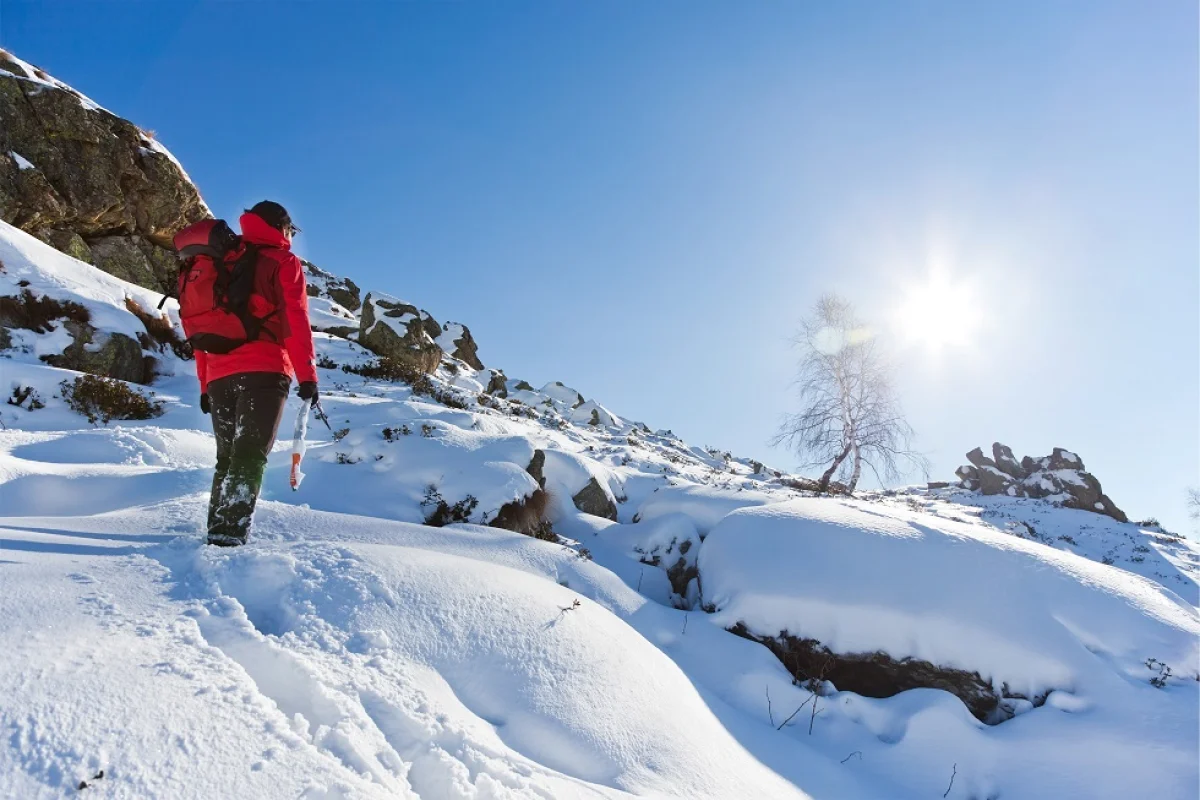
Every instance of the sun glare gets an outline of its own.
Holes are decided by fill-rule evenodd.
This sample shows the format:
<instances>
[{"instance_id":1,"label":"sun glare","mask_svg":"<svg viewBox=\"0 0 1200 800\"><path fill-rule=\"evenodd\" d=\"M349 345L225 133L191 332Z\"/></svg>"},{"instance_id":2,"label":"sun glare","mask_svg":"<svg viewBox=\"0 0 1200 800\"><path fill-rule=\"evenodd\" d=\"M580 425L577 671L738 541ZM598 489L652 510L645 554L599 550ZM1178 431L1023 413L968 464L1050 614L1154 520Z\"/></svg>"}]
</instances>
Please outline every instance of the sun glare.
<instances>
[{"instance_id":1,"label":"sun glare","mask_svg":"<svg viewBox=\"0 0 1200 800\"><path fill-rule=\"evenodd\" d=\"M963 347L971 344L980 322L980 309L973 292L967 284L953 282L947 275L934 273L924 285L912 287L906 294L898 315L898 325L903 334L911 343L922 345L931 350L938 351L950 347Z\"/></svg>"}]
</instances>

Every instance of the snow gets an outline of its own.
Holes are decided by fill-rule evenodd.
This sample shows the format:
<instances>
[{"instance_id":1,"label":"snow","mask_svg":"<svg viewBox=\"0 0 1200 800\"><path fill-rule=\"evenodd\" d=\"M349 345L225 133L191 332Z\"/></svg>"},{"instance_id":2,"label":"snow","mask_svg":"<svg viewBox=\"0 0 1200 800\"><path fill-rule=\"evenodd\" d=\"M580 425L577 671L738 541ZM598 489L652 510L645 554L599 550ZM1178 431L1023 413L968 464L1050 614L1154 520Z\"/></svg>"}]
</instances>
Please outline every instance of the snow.
<instances>
[{"instance_id":1,"label":"snow","mask_svg":"<svg viewBox=\"0 0 1200 800\"><path fill-rule=\"evenodd\" d=\"M62 253L32 236L0 221L0 261L5 267L0 273L0 295L15 296L27 289L36 296L48 296L61 301L73 301L85 306L91 314L91 324L101 331L121 333L134 338L146 330L141 322L125 308L125 298L132 298L145 309L154 310L162 295L112 276ZM165 306L173 319L177 319L178 303L172 300Z\"/></svg>"},{"instance_id":2,"label":"snow","mask_svg":"<svg viewBox=\"0 0 1200 800\"><path fill-rule=\"evenodd\" d=\"M443 325L443 333L434 340L442 350L447 353L451 353L455 352L458 346L457 342L464 337L464 326L458 323L448 322Z\"/></svg>"},{"instance_id":3,"label":"snow","mask_svg":"<svg viewBox=\"0 0 1200 800\"><path fill-rule=\"evenodd\" d=\"M609 410L594 401L588 401L579 405L570 412L570 419L577 424L591 425L595 419L598 425L603 427L616 428L624 427L625 423Z\"/></svg>"},{"instance_id":4,"label":"snow","mask_svg":"<svg viewBox=\"0 0 1200 800\"><path fill-rule=\"evenodd\" d=\"M669 514L682 513L693 521L701 535L707 535L721 520L737 509L771 503L778 500L762 492L750 491L738 491L709 486L692 484L659 489L642 503L637 514L639 521L649 521Z\"/></svg>"},{"instance_id":5,"label":"snow","mask_svg":"<svg viewBox=\"0 0 1200 800\"><path fill-rule=\"evenodd\" d=\"M859 501L806 498L730 514L708 535L699 559L706 600L717 605L717 623L730 626L740 621L765 636L785 630L798 637L817 639L838 653L883 651L897 658L910 657L978 673L998 688L1004 685L1028 697L1070 687L1077 693L1107 690L1113 674L1131 678L1146 676L1145 659L1153 657L1178 665L1194 665L1199 657L1200 618L1192 606L1143 578L976 525L927 518L912 511L874 508Z\"/></svg>"},{"instance_id":6,"label":"snow","mask_svg":"<svg viewBox=\"0 0 1200 800\"><path fill-rule=\"evenodd\" d=\"M540 394L547 396L559 403L563 404L568 409L583 405L584 399L581 393L574 389L566 386L560 382L552 382L544 385L539 391Z\"/></svg>"},{"instance_id":7,"label":"snow","mask_svg":"<svg viewBox=\"0 0 1200 800\"><path fill-rule=\"evenodd\" d=\"M14 151L9 151L9 155L14 158L19 169L21 170L36 169L34 165L20 154Z\"/></svg>"},{"instance_id":8,"label":"snow","mask_svg":"<svg viewBox=\"0 0 1200 800\"><path fill-rule=\"evenodd\" d=\"M174 364L152 388L167 407L162 418L90 426L57 396L58 384L75 376L36 358L64 343L60 326L47 333L12 331L16 347L0 353L0 389L32 387L45 408L0 407L0 731L0 797L72 795L85 779L99 796L151 798L805 798L941 797L954 770L951 798L1195 797L1198 791L1197 574L1200 549L1166 533L1035 500L916 490L841 499L802 497L765 468L630 422L557 383L478 403L483 372L445 363L430 381L463 409L340 369L376 360L353 340L315 333L322 397L334 431L310 421L301 490L289 489L290 430L300 403L289 398L248 548L220 551L200 544L215 445L188 365ZM814 697L764 646L727 632L735 621L771 636L786 628L843 649L875 649L961 666L1046 702L1010 701L1014 719L986 726L946 691L923 688L875 699L827 685ZM0 224L0 294L31 291L85 304L102 335L141 331L124 298L152 308L158 298ZM537 489L525 467L541 449L557 544L485 526L500 507ZM475 498L469 525L423 526L431 484L448 504ZM578 512L570 498L594 478L617 506L620 523ZM666 572L680 563L701 573L678 595ZM310 298L323 324L351 312Z\"/></svg>"}]
</instances>

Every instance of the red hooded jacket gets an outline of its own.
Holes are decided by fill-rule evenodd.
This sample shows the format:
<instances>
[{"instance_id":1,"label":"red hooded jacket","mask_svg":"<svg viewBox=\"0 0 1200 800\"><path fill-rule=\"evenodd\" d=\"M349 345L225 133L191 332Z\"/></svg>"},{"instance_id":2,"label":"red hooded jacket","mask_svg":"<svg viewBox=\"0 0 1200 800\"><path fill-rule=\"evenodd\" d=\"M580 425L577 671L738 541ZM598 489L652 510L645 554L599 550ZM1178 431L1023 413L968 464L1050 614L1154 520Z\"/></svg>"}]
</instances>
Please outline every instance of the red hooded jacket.
<instances>
[{"instance_id":1,"label":"red hooded jacket","mask_svg":"<svg viewBox=\"0 0 1200 800\"><path fill-rule=\"evenodd\" d=\"M290 243L283 234L255 214L247 212L239 220L244 240L259 246L259 259L256 266L256 292L261 291L267 301L282 311L283 344L262 340L251 341L226 354L196 352L196 365L202 393L206 393L209 382L236 374L255 372L275 372L295 377L298 382L316 381L315 352L309 319L305 275L300 261L290 250Z\"/></svg>"}]
</instances>

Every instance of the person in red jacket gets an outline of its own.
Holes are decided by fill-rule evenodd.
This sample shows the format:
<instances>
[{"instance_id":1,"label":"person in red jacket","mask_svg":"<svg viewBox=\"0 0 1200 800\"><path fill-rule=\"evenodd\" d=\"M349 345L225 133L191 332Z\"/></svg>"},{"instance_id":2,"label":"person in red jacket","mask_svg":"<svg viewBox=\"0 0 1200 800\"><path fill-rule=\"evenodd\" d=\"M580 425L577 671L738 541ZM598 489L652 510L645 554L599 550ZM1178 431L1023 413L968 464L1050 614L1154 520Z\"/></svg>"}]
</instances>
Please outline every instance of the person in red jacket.
<instances>
[{"instance_id":1,"label":"person in red jacket","mask_svg":"<svg viewBox=\"0 0 1200 800\"><path fill-rule=\"evenodd\" d=\"M255 270L255 286L250 299L250 312L265 319L262 336L223 355L196 351L196 367L201 389L200 410L211 415L217 446L217 459L207 522L209 544L221 546L245 545L268 457L281 419L292 377L297 378L299 397L316 402L318 396L314 346L309 320L305 276L300 260L290 251L292 238L299 231L282 205L264 200L242 215L239 221L244 241L259 250Z\"/></svg>"}]
</instances>

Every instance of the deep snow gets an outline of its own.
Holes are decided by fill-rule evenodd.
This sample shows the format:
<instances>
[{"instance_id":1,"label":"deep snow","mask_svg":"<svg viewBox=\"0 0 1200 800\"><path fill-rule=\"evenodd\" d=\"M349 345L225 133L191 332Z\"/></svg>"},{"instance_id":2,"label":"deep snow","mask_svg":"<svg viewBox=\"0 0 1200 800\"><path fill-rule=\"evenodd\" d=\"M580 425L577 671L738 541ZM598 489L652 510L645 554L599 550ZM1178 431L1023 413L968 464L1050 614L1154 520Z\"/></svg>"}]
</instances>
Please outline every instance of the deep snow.
<instances>
[{"instance_id":1,"label":"deep snow","mask_svg":"<svg viewBox=\"0 0 1200 800\"><path fill-rule=\"evenodd\" d=\"M318 333L323 400L338 437L313 422L300 492L287 489L289 441L276 444L251 546L230 552L199 543L213 446L189 364L164 353L156 393L168 408L161 419L90 426L54 396L67 371L47 367L38 356L66 345L62 327L43 335L25 331L0 360L0 388L33 387L46 407L0 406L0 796L59 797L104 770L89 792L106 797L437 797L922 798L1197 797L1197 549L1167 534L1033 501L915 490L850 499L805 499L758 463L691 447L670 434L622 418L572 389L553 383L480 404L487 375L453 362L434 379L463 409L340 370L374 359L353 341ZM947 692L924 688L877 700L827 687L814 699L764 647L724 630L736 621L769 636L785 628L846 650L875 649L957 665L1048 699L1001 725L983 725ZM137 334L140 323L123 308L126 294L150 308L158 299L0 224L1 294L24 288L86 303L102 329ZM505 503L537 487L525 468L537 448L543 450L559 545L475 524L435 529L421 525L429 485L450 503L476 498L471 523L485 523ZM578 513L569 498L594 477L618 508L617 523ZM683 596L673 593L666 570L678 560L701 573ZM1148 658L1173 670L1159 688Z\"/></svg>"}]
</instances>

